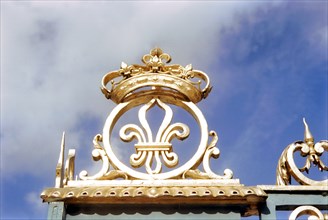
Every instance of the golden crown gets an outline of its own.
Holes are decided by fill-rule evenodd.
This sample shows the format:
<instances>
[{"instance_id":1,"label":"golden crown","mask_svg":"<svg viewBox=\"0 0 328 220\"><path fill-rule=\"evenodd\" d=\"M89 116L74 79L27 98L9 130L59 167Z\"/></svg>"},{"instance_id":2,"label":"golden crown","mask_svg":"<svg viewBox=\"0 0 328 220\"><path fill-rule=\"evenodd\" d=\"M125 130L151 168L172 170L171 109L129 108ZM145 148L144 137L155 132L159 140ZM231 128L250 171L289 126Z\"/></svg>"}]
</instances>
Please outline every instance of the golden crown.
<instances>
[{"instance_id":1,"label":"golden crown","mask_svg":"<svg viewBox=\"0 0 328 220\"><path fill-rule=\"evenodd\" d=\"M189 101L196 103L203 99L205 99L211 90L209 78L203 71L193 70L191 63L185 67L177 64L171 65L164 65L172 60L169 54L165 53L159 48L154 48L147 54L142 57L142 62L146 65L144 66L135 64L129 65L123 62L119 70L110 72L103 77L101 90L107 99L111 99L116 103L122 103L141 96L155 96L159 97L166 96L174 97L183 101ZM111 87L111 89L106 88L109 83Z\"/></svg>"}]
</instances>

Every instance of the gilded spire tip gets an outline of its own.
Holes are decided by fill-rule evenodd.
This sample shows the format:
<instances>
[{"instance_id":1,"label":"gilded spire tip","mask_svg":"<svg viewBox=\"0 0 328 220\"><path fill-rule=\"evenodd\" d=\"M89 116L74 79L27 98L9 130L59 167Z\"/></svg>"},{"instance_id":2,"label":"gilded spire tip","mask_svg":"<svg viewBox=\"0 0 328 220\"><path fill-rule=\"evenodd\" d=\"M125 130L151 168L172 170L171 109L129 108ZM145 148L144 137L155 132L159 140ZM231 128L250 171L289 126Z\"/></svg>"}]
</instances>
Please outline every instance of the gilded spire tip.
<instances>
[{"instance_id":1,"label":"gilded spire tip","mask_svg":"<svg viewBox=\"0 0 328 220\"><path fill-rule=\"evenodd\" d=\"M161 48L157 47L153 48L150 52L150 54L153 56L158 56L159 57L162 53L163 55L163 52Z\"/></svg>"},{"instance_id":2,"label":"gilded spire tip","mask_svg":"<svg viewBox=\"0 0 328 220\"><path fill-rule=\"evenodd\" d=\"M303 116L303 122L305 127L304 136L304 141L306 142L310 141L313 142L314 140L314 139L309 129L309 127L307 123L306 122L305 118Z\"/></svg>"},{"instance_id":3,"label":"gilded spire tip","mask_svg":"<svg viewBox=\"0 0 328 220\"><path fill-rule=\"evenodd\" d=\"M65 143L65 132L63 132L62 137L60 151L58 162L56 168L56 176L55 187L57 188L61 188L63 185L63 179L64 165L64 161Z\"/></svg>"}]
</instances>

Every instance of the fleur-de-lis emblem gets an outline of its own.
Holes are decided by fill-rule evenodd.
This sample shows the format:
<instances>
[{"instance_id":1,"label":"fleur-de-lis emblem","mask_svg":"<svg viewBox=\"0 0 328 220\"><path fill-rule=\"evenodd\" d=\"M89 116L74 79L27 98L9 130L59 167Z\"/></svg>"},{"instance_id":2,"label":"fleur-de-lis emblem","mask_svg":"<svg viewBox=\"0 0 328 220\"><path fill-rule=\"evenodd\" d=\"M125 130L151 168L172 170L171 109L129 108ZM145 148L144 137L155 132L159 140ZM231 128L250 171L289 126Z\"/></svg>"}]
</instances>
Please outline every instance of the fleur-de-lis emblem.
<instances>
[{"instance_id":1,"label":"fleur-de-lis emblem","mask_svg":"<svg viewBox=\"0 0 328 220\"><path fill-rule=\"evenodd\" d=\"M306 122L305 118L303 118L303 122L305 127L304 137L304 141L307 145L308 146L305 151L306 152L302 152L303 156L307 156L306 162L304 166L305 167L300 168L300 172L305 172L304 171L308 173L311 166L312 163L314 166L318 166L319 171L328 170L328 167L321 161L320 157L324 151L325 150L323 146L326 145L324 141L316 143L315 145L314 139L310 131L307 123Z\"/></svg>"},{"instance_id":2,"label":"fleur-de-lis emblem","mask_svg":"<svg viewBox=\"0 0 328 220\"><path fill-rule=\"evenodd\" d=\"M146 66L150 67L153 72L157 72L161 69L160 68L164 66L164 64L163 60L165 60L167 64L168 63L171 61L171 56L163 52L160 48L156 48L152 50L151 49L151 53L143 56L142 60L146 65Z\"/></svg>"},{"instance_id":3,"label":"fleur-de-lis emblem","mask_svg":"<svg viewBox=\"0 0 328 220\"><path fill-rule=\"evenodd\" d=\"M143 128L135 124L127 124L120 129L120 136L123 141L130 142L134 139L138 141L135 145L136 152L130 156L130 163L133 167L137 168L144 165L148 174L157 174L161 172L162 168L162 159L166 167L171 168L178 164L178 158L177 154L173 152L172 147L171 140L175 138L182 140L188 137L190 132L188 126L182 123L175 123L171 124L173 113L171 108L160 100L155 98L139 109L138 115L140 123ZM146 117L146 112L155 106L155 104L165 111L165 116L154 140L152 131ZM156 163L154 170L152 167L154 159Z\"/></svg>"}]
</instances>

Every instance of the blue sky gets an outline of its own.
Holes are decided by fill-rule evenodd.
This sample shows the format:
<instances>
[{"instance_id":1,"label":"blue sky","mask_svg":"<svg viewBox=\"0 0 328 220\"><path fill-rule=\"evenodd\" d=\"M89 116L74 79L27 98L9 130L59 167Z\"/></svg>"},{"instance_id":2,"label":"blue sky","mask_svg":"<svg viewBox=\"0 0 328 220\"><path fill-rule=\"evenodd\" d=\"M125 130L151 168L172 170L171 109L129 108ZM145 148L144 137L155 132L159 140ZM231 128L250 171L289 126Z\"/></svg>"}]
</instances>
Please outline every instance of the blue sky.
<instances>
[{"instance_id":1,"label":"blue sky","mask_svg":"<svg viewBox=\"0 0 328 220\"><path fill-rule=\"evenodd\" d=\"M68 2L58 1L1 1L1 214L1 219L45 219L48 205L41 203L39 196L44 188L54 186L55 167L58 156L62 131L67 131L66 147L77 149L76 172L93 167L94 163L91 159L92 141L95 134L101 133L106 117L116 105L104 98L99 89L101 78L106 72L118 69L122 61L129 64L140 63L140 58L157 45L172 56L172 62L184 65L192 63L194 68L206 72L210 77L213 89L209 96L198 105L205 115L210 129L216 131L219 136L218 146L221 152L220 158L212 162L213 170L220 174L228 167L244 185L275 184L275 170L280 154L289 143L303 139L302 117L306 118L316 141L327 139L327 95L328 3L324 1L251 1L163 2L122 2L101 1L97 2L75 1ZM327 173L314 172L313 178L320 179L327 178Z\"/></svg>"}]
</instances>

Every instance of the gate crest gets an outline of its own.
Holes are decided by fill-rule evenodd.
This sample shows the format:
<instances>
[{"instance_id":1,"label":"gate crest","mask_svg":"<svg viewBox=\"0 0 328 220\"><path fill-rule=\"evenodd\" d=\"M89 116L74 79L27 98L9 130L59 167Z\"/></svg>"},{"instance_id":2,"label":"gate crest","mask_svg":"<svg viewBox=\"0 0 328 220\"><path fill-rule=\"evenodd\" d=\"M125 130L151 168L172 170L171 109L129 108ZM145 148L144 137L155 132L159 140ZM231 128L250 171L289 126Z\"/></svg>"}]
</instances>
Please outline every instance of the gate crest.
<instances>
[{"instance_id":1,"label":"gate crest","mask_svg":"<svg viewBox=\"0 0 328 220\"><path fill-rule=\"evenodd\" d=\"M188 178L226 180L230 183L237 183L239 180L231 180L233 175L232 170L226 169L223 176L217 175L211 170L209 161L211 157L217 158L221 152L216 146L218 138L216 132L208 131L206 119L195 104L208 96L211 89L209 77L203 72L193 69L191 65L184 67L180 65L164 65L172 60L169 54L163 53L161 49L155 48L148 54L143 56L142 60L145 65L128 65L122 62L120 70L107 73L102 80L102 91L106 98L113 100L117 105L109 115L104 125L103 134L97 134L94 139L94 147L93 156L94 160L102 160L103 166L97 174L89 176L87 171L82 171L79 176L81 180L111 180L116 178L148 180L146 179L184 179ZM200 142L194 155L185 163L178 167L179 155L174 151L171 141L177 139L182 141L190 135L190 128L184 123L179 122L171 123L174 113L170 105L176 106L183 109L193 117L200 128ZM130 155L130 162L128 166L116 156L111 141L113 129L120 117L133 108L139 108L138 114L139 124L127 124L120 128L119 134L122 141L127 142L138 141L134 144L135 152ZM156 133L152 130L146 115L155 105L164 111L164 116ZM203 163L203 172L196 168ZM145 167L144 172L133 168ZM163 166L170 170L163 172ZM208 141L210 136L212 140ZM110 88L106 87L110 84Z\"/></svg>"},{"instance_id":2,"label":"gate crest","mask_svg":"<svg viewBox=\"0 0 328 220\"><path fill-rule=\"evenodd\" d=\"M57 201L64 201L68 204L87 203L125 204L129 203L138 204L166 204L170 205L189 204L199 204L215 206L219 204L239 206L245 216L258 213L258 207L267 197L264 191L257 187L247 187L241 184L238 179L233 179L233 172L226 168L221 176L211 170L210 158L218 159L221 151L217 148L218 136L216 132L208 129L207 121L201 111L196 104L207 97L211 90L209 77L202 71L194 70L190 64L185 67L177 64L169 65L171 57L159 48L155 48L141 58L144 65L129 65L122 63L120 69L108 73L103 76L101 90L106 98L118 104L109 114L104 125L102 134L97 134L94 138L92 156L95 161L101 161L102 165L98 172L90 176L86 170L81 171L78 178L74 173L75 150L69 150L68 157L64 166L65 138L63 134L60 156L56 170L56 182L55 187L44 190L41 196L44 201L52 202ZM117 141L112 141L116 130L122 144L130 146L128 153L129 162L122 159L113 148L118 148ZM155 116L159 126L155 129L148 116L150 109L158 108L164 114L163 118ZM183 121L178 117L174 117L176 108L185 111L191 120ZM132 123L122 123L121 117L125 115L130 111L136 114ZM199 141L191 141L186 148L183 144L189 138L193 138L195 133L190 131L199 130ZM182 145L183 153L175 147L176 142ZM189 124L194 119L194 124Z\"/></svg>"}]
</instances>

